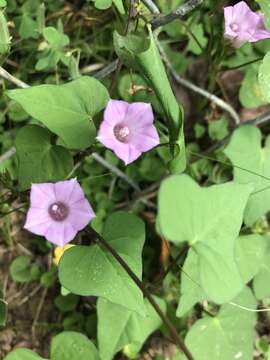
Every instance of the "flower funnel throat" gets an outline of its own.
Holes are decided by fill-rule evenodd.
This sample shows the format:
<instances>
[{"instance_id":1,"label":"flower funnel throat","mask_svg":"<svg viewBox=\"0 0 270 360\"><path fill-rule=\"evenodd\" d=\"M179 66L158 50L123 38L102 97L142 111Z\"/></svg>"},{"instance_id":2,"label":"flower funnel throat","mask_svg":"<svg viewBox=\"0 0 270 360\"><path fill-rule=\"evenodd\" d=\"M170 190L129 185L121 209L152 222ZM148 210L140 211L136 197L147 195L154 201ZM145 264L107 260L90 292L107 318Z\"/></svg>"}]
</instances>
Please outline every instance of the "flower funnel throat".
<instances>
[{"instance_id":1,"label":"flower funnel throat","mask_svg":"<svg viewBox=\"0 0 270 360\"><path fill-rule=\"evenodd\" d=\"M122 125L116 125L114 128L114 134L117 140L121 142L126 143L128 142L128 138L130 134L130 131L128 126Z\"/></svg>"},{"instance_id":2,"label":"flower funnel throat","mask_svg":"<svg viewBox=\"0 0 270 360\"><path fill-rule=\"evenodd\" d=\"M131 163L141 156L142 153L150 150L159 144L159 137L155 126L153 125L154 117L151 105L146 103L139 102L130 104L124 101L110 100L106 108L104 115L104 119L99 130L97 139L106 147L112 150L118 157L124 161L126 165Z\"/></svg>"},{"instance_id":3,"label":"flower funnel throat","mask_svg":"<svg viewBox=\"0 0 270 360\"><path fill-rule=\"evenodd\" d=\"M53 183L33 184L31 188L30 200L31 204L30 209L28 210L26 222L24 228L35 234L44 236L49 242L62 247L67 243L74 239L77 233L85 227L95 216L94 212L84 194L82 189L76 179Z\"/></svg>"},{"instance_id":4,"label":"flower funnel throat","mask_svg":"<svg viewBox=\"0 0 270 360\"><path fill-rule=\"evenodd\" d=\"M67 205L62 202L57 202L50 205L50 206L48 211L52 219L56 221L63 221L67 218L69 211L69 209Z\"/></svg>"}]
</instances>

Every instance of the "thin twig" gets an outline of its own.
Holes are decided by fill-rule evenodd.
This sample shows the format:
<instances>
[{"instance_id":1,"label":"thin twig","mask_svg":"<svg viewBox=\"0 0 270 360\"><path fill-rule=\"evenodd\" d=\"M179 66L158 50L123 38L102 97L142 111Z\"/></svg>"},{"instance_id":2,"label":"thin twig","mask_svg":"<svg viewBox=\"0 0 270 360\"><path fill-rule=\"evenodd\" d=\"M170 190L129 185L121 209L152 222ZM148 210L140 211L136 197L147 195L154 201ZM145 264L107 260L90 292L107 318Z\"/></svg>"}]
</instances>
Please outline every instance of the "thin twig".
<instances>
[{"instance_id":1,"label":"thin twig","mask_svg":"<svg viewBox=\"0 0 270 360\"><path fill-rule=\"evenodd\" d=\"M109 75L117 69L118 65L119 59L117 59L115 60L99 71L92 76L99 80L104 78Z\"/></svg>"},{"instance_id":2,"label":"thin twig","mask_svg":"<svg viewBox=\"0 0 270 360\"><path fill-rule=\"evenodd\" d=\"M118 168L107 161L97 153L92 153L91 156L98 162L113 173L130 185L136 192L141 193L141 189L139 187L134 181ZM12 147L5 153L0 157L0 166L3 161L10 159L16 152L16 148Z\"/></svg>"},{"instance_id":3,"label":"thin twig","mask_svg":"<svg viewBox=\"0 0 270 360\"><path fill-rule=\"evenodd\" d=\"M109 251L112 255L127 273L134 282L142 292L154 309L163 322L166 326L173 340L178 347L186 356L188 360L194 360L192 355L186 346L183 339L178 333L176 329L170 320L163 312L148 290L137 276L131 269L125 261L109 243L99 234L93 229L87 231L90 235L92 230L98 241L107 251Z\"/></svg>"},{"instance_id":4,"label":"thin twig","mask_svg":"<svg viewBox=\"0 0 270 360\"><path fill-rule=\"evenodd\" d=\"M145 5L151 12L153 14L159 15L160 13L160 11L156 4L151 0L142 0L142 1Z\"/></svg>"},{"instance_id":5,"label":"thin twig","mask_svg":"<svg viewBox=\"0 0 270 360\"><path fill-rule=\"evenodd\" d=\"M22 306L25 302L29 301L29 299L33 297L33 296L37 294L42 287L42 285L40 284L31 291L33 292L31 292L20 301L17 305L18 307Z\"/></svg>"},{"instance_id":6,"label":"thin twig","mask_svg":"<svg viewBox=\"0 0 270 360\"><path fill-rule=\"evenodd\" d=\"M173 11L167 15L161 16L153 20L151 24L153 29L157 29L158 27L163 26L173 21L178 18L182 18L188 14L196 8L203 3L203 0L190 0L185 3L181 5Z\"/></svg>"},{"instance_id":7,"label":"thin twig","mask_svg":"<svg viewBox=\"0 0 270 360\"><path fill-rule=\"evenodd\" d=\"M32 337L34 341L36 338L36 326L39 319L42 308L44 304L45 300L46 297L48 292L48 288L44 288L42 293L41 296L37 309L32 325L31 332L32 330Z\"/></svg>"},{"instance_id":8,"label":"thin twig","mask_svg":"<svg viewBox=\"0 0 270 360\"><path fill-rule=\"evenodd\" d=\"M0 164L1 164L5 161L9 159L14 155L15 155L16 151L16 148L15 147L11 147L10 149L0 156Z\"/></svg>"},{"instance_id":9,"label":"thin twig","mask_svg":"<svg viewBox=\"0 0 270 360\"><path fill-rule=\"evenodd\" d=\"M172 260L165 271L163 272L162 276L159 277L156 281L156 282L160 282L164 280L166 277L171 271L178 263L182 258L186 256L187 252L189 249L189 247L184 247L174 259L172 256Z\"/></svg>"},{"instance_id":10,"label":"thin twig","mask_svg":"<svg viewBox=\"0 0 270 360\"><path fill-rule=\"evenodd\" d=\"M123 172L120 169L108 162L102 157L97 153L92 153L91 155L95 160L108 169L131 186L131 187L139 193L141 192L141 190L137 184L129 177Z\"/></svg>"},{"instance_id":11,"label":"thin twig","mask_svg":"<svg viewBox=\"0 0 270 360\"><path fill-rule=\"evenodd\" d=\"M1 77L14 84L18 87L23 88L28 88L29 86L29 85L18 79L9 73L2 67L0 65L0 77Z\"/></svg>"},{"instance_id":12,"label":"thin twig","mask_svg":"<svg viewBox=\"0 0 270 360\"><path fill-rule=\"evenodd\" d=\"M232 106L227 103L222 99L204 89L203 89L187 80L180 77L174 68L172 64L168 58L163 48L159 42L157 40L157 45L159 49L161 55L165 64L175 81L179 84L201 95L216 104L216 105L229 113L235 122L236 125L240 124L240 118L236 112L232 107Z\"/></svg>"},{"instance_id":13,"label":"thin twig","mask_svg":"<svg viewBox=\"0 0 270 360\"><path fill-rule=\"evenodd\" d=\"M230 132L228 135L227 135L222 139L210 147L202 153L203 155L212 153L213 152L220 148L228 143L234 131L235 130L242 126L248 125L259 126L269 122L270 120L270 111L268 111L258 117L251 119L236 125Z\"/></svg>"}]
</instances>

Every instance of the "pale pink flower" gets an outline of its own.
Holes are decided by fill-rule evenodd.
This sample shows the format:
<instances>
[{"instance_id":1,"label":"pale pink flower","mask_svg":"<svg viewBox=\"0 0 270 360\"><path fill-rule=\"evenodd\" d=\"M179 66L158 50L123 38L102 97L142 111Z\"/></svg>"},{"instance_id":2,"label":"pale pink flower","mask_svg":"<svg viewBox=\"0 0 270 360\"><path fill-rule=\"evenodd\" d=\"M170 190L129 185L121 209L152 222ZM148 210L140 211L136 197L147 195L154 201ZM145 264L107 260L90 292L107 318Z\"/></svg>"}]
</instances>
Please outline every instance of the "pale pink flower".
<instances>
[{"instance_id":1,"label":"pale pink flower","mask_svg":"<svg viewBox=\"0 0 270 360\"><path fill-rule=\"evenodd\" d=\"M62 247L67 243L74 239L78 231L82 230L95 216L91 206L86 198L80 185L76 179L66 180L55 183L50 183L32 184L30 196L30 207L27 214L26 222L24 228L35 234L44 236L50 242Z\"/></svg>"},{"instance_id":2,"label":"pale pink flower","mask_svg":"<svg viewBox=\"0 0 270 360\"><path fill-rule=\"evenodd\" d=\"M117 156L124 161L126 165L136 160L142 153L150 150L159 144L159 137L156 129L153 124L154 118L152 108L150 104L139 102L130 104L124 101L110 100L106 108L104 115L104 119L99 130L97 139L106 147L114 151Z\"/></svg>"},{"instance_id":3,"label":"pale pink flower","mask_svg":"<svg viewBox=\"0 0 270 360\"><path fill-rule=\"evenodd\" d=\"M256 42L263 39L270 38L270 33L265 27L263 20L263 14L252 11L247 4L243 1L242 1L233 6L229 6L224 8L225 25L225 31L224 36L232 42L233 46L237 48L241 47L244 43L249 42Z\"/></svg>"}]
</instances>

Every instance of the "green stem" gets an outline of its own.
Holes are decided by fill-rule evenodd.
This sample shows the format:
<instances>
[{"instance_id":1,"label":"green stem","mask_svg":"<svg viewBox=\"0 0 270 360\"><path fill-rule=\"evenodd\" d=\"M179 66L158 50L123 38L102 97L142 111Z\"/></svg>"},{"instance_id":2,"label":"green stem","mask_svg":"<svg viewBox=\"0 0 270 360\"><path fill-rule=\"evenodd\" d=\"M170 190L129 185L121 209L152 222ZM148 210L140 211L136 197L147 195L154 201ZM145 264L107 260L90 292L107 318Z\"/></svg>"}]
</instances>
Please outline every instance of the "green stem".
<instances>
[{"instance_id":1,"label":"green stem","mask_svg":"<svg viewBox=\"0 0 270 360\"><path fill-rule=\"evenodd\" d=\"M99 234L92 228L91 231L87 230L87 233L92 235L91 232L92 231L98 240L101 245L108 251L109 251L127 273L134 282L142 292L154 309L163 322L166 326L173 340L180 350L184 353L188 360L194 360L192 355L186 346L182 337L178 334L176 329L167 316L163 312L148 290L137 276L131 269L127 263L124 260L108 242Z\"/></svg>"}]
</instances>

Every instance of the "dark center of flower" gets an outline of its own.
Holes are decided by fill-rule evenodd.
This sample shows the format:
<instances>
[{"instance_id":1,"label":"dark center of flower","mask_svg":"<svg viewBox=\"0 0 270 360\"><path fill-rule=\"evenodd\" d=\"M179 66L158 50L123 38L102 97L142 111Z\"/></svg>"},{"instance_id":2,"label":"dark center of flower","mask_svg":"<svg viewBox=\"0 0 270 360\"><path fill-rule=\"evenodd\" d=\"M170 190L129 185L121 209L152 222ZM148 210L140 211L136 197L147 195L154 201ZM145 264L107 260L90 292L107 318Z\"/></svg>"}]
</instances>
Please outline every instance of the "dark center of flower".
<instances>
[{"instance_id":1,"label":"dark center of flower","mask_svg":"<svg viewBox=\"0 0 270 360\"><path fill-rule=\"evenodd\" d=\"M130 131L128 127L124 125L116 125L114 128L114 134L117 140L123 143L126 143L128 140L130 133Z\"/></svg>"},{"instance_id":2,"label":"dark center of flower","mask_svg":"<svg viewBox=\"0 0 270 360\"><path fill-rule=\"evenodd\" d=\"M61 202L58 202L51 204L48 210L49 214L53 220L58 221L62 221L66 219L69 213L69 209L67 205Z\"/></svg>"},{"instance_id":3,"label":"dark center of flower","mask_svg":"<svg viewBox=\"0 0 270 360\"><path fill-rule=\"evenodd\" d=\"M239 25L236 23L232 23L230 26L232 30L232 31L237 32L239 29Z\"/></svg>"}]
</instances>

